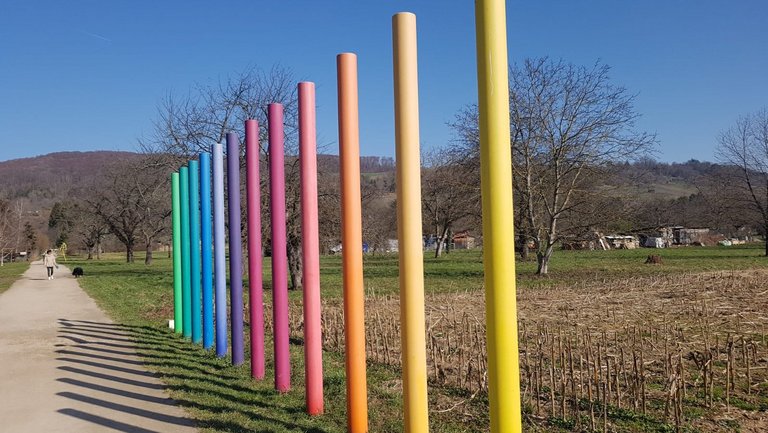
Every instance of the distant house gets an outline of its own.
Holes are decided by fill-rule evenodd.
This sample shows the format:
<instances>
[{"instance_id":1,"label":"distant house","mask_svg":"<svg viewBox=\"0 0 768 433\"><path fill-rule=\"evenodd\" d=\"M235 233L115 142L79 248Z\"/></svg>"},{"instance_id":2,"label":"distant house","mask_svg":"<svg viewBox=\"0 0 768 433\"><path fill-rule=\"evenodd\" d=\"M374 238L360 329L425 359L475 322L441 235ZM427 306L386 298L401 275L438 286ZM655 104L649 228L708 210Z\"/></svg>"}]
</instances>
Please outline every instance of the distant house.
<instances>
[{"instance_id":1,"label":"distant house","mask_svg":"<svg viewBox=\"0 0 768 433\"><path fill-rule=\"evenodd\" d=\"M635 249L639 247L638 241L635 236L627 235L609 235L605 236L605 240L611 249Z\"/></svg>"},{"instance_id":2,"label":"distant house","mask_svg":"<svg viewBox=\"0 0 768 433\"><path fill-rule=\"evenodd\" d=\"M675 227L673 231L673 243L676 245L691 245L695 244L700 245L704 245L708 240L711 234L709 228L693 228Z\"/></svg>"},{"instance_id":3,"label":"distant house","mask_svg":"<svg viewBox=\"0 0 768 433\"><path fill-rule=\"evenodd\" d=\"M642 246L648 248L664 248L669 246L663 237L645 236L642 242Z\"/></svg>"},{"instance_id":4,"label":"distant house","mask_svg":"<svg viewBox=\"0 0 768 433\"><path fill-rule=\"evenodd\" d=\"M476 241L474 237L470 236L468 232L466 231L455 234L452 239L454 249L471 249L476 247Z\"/></svg>"}]
</instances>

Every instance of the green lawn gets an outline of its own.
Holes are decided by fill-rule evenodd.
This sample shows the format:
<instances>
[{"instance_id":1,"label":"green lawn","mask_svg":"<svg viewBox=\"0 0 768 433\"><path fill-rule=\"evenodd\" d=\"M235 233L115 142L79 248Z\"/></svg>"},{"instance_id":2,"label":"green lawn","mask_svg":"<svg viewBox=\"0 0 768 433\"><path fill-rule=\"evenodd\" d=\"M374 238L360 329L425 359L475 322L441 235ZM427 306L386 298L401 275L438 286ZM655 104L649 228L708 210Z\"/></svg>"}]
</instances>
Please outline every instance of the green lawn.
<instances>
[{"instance_id":1,"label":"green lawn","mask_svg":"<svg viewBox=\"0 0 768 433\"><path fill-rule=\"evenodd\" d=\"M166 320L172 317L172 284L171 261L166 257L157 257L151 267L144 266L140 256L134 264L122 264L122 256L114 255L100 261L68 260L67 266L83 266L86 276L80 280L83 287L111 317L136 335L141 355L169 386L172 396L188 409L205 432L345 432L345 386L343 357L340 353L325 352L326 415L312 419L303 413L303 364L300 341L291 346L294 376L293 391L281 396L273 390L272 373L268 370L266 382L252 381L247 366L232 367L226 359L220 359L167 330ZM659 274L768 267L761 244L753 246L693 248L660 250L580 251L557 251L552 260L550 277L535 276L535 262L517 264L520 290L534 290L538 287L569 284L587 279L607 280ZM482 288L482 259L479 251L455 251L437 260L427 253L425 260L425 288L432 293L475 291ZM396 368L369 363L370 432L402 432L402 418L400 374ZM487 400L480 396L456 410L438 411L436 407L451 407L446 402L459 401L469 397L461 391L430 386L431 432L487 432ZM396 294L398 290L398 264L396 255L367 255L365 259L365 285L368 292L379 294ZM324 298L340 300L341 292L341 259L337 256L326 256L321 261L321 280ZM647 254L661 254L663 265L647 265L643 263ZM268 259L264 266L265 289L269 287L270 265ZM292 302L300 302L301 292L291 292ZM665 425L659 429L625 430L630 431L664 431Z\"/></svg>"},{"instance_id":2,"label":"green lawn","mask_svg":"<svg viewBox=\"0 0 768 433\"><path fill-rule=\"evenodd\" d=\"M0 268L0 293L2 293L8 289L29 267L29 262L14 262L10 263L4 263Z\"/></svg>"}]
</instances>

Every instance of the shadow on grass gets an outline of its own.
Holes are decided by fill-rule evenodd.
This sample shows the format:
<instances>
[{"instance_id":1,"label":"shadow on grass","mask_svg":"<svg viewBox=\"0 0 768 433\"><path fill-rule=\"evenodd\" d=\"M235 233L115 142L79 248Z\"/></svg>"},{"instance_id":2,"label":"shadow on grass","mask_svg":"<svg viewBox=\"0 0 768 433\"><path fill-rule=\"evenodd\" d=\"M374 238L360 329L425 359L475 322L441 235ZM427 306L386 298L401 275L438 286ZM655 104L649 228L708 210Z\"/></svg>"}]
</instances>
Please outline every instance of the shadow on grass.
<instances>
[{"instance_id":1,"label":"shadow on grass","mask_svg":"<svg viewBox=\"0 0 768 433\"><path fill-rule=\"evenodd\" d=\"M216 358L210 353L167 330L145 326L59 319L59 336L73 343L57 345L59 371L78 375L74 377L60 377L58 381L69 386L109 396L117 396L146 404L166 406L177 404L188 409L198 428L227 432L270 432L281 431L323 433L337 432L318 426L318 422L304 414L303 400L297 396L281 397L264 382L254 382L248 375L246 369L231 366L226 359ZM128 404L112 402L109 398L97 398L78 392L61 392L58 396L82 403L170 424L184 423L186 419L164 414L162 410L149 410ZM135 431L143 433L142 429L68 408L60 412L120 431ZM151 389L166 389L171 391L173 399L149 395L126 386ZM146 377L158 377L168 385L163 386L142 380ZM152 373L132 367L146 366Z\"/></svg>"}]
</instances>

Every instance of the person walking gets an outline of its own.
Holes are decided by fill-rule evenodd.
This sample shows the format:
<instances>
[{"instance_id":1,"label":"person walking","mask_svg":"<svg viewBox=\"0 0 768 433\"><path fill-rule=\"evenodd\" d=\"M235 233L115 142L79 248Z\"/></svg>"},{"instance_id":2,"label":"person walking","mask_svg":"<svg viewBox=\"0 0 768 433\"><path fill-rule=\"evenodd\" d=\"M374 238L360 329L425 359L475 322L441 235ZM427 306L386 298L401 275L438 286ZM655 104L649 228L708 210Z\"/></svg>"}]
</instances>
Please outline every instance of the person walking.
<instances>
[{"instance_id":1,"label":"person walking","mask_svg":"<svg viewBox=\"0 0 768 433\"><path fill-rule=\"evenodd\" d=\"M47 270L48 280L53 280L53 275L54 267L59 268L56 262L56 258L52 251L49 248L43 258L43 263Z\"/></svg>"}]
</instances>

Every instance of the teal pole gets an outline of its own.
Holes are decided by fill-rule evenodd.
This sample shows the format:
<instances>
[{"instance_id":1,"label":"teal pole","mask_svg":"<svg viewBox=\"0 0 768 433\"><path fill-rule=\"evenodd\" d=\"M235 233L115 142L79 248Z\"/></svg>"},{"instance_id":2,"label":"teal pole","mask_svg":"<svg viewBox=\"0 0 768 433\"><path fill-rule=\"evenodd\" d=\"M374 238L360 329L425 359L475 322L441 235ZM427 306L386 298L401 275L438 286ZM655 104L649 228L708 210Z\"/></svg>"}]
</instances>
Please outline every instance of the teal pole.
<instances>
[{"instance_id":1,"label":"teal pole","mask_svg":"<svg viewBox=\"0 0 768 433\"><path fill-rule=\"evenodd\" d=\"M189 163L189 177L190 235L190 246L191 268L190 274L191 284L191 309L192 343L202 343L202 332L201 269L201 234L199 182L200 172L198 160L191 160Z\"/></svg>"},{"instance_id":2,"label":"teal pole","mask_svg":"<svg viewBox=\"0 0 768 433\"><path fill-rule=\"evenodd\" d=\"M182 268L182 333L184 337L191 338L192 332L191 310L192 308L191 299L190 258L189 201L189 192L188 167L180 167L179 174L180 196L181 248L180 254L182 258L181 262Z\"/></svg>"},{"instance_id":3,"label":"teal pole","mask_svg":"<svg viewBox=\"0 0 768 433\"><path fill-rule=\"evenodd\" d=\"M174 305L174 329L175 333L182 333L183 328L182 295L182 277L181 254L181 221L180 208L179 173L175 172L171 174L172 194L172 245L173 267L173 283Z\"/></svg>"}]
</instances>

